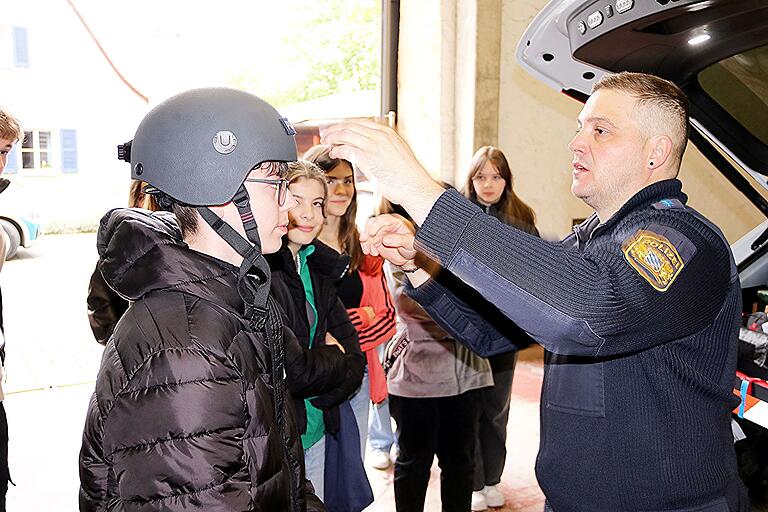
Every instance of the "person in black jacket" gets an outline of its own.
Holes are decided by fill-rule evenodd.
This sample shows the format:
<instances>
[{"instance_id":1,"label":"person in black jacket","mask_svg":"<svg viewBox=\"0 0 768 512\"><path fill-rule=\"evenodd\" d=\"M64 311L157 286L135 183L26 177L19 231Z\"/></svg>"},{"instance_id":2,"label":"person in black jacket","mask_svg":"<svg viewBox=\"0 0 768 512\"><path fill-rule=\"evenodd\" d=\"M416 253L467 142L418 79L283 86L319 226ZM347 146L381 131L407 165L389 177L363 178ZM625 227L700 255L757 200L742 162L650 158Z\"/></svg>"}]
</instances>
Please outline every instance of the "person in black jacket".
<instances>
[{"instance_id":1,"label":"person in black jacket","mask_svg":"<svg viewBox=\"0 0 768 512\"><path fill-rule=\"evenodd\" d=\"M335 434L339 428L339 404L348 399L361 384L365 363L356 332L336 291L336 283L344 275L349 264L349 257L341 255L316 239L324 220L324 203L328 192L323 173L315 164L302 160L289 164L289 189L298 205L289 212L288 232L280 251L267 257L272 271L272 293L286 312L286 325L290 326L304 348L312 350L324 346L337 346L344 352L347 360L347 371L342 385L311 399L294 398L298 425L302 435L307 477L312 483L318 496L323 499L325 450L324 433Z\"/></svg>"},{"instance_id":2,"label":"person in black jacket","mask_svg":"<svg viewBox=\"0 0 768 512\"><path fill-rule=\"evenodd\" d=\"M416 247L477 290L546 349L541 406L541 441L535 472L548 502L547 509L557 512L747 512L751 507L737 470L730 413L738 403L733 387L741 309L741 292L737 269L725 238L716 226L688 205L678 176L689 133L688 101L683 92L671 82L643 73L618 73L598 80L578 119L578 130L568 146L572 154L572 192L596 211L561 242L549 242L499 222L453 191L444 192L427 174L404 143L390 129L365 122L347 122L322 134L324 143L335 144L334 155L355 160L360 170L376 177L384 195L401 204L420 225L414 245L413 234L392 216L368 222L363 247L413 271L414 296L450 333L485 356L510 348L509 341L477 317L483 312L426 276L411 266Z\"/></svg>"},{"instance_id":3,"label":"person in black jacket","mask_svg":"<svg viewBox=\"0 0 768 512\"><path fill-rule=\"evenodd\" d=\"M250 94L228 88L194 89L165 100L144 117L132 142L120 147L120 156L131 163L132 177L149 183L161 207L175 214L131 209L114 210L103 217L97 239L99 269L108 285L132 302L107 344L87 414L80 457L80 510L85 512L109 510L164 511L200 510L242 512L248 510L319 511L326 510L304 478L301 447L288 391L295 396L315 396L342 385L346 362L335 346L303 351L291 331L283 326L279 307L270 293L270 271L262 254L278 251L287 228L287 210L296 205L283 178L287 162L296 160L294 129L269 104Z\"/></svg>"},{"instance_id":4,"label":"person in black jacket","mask_svg":"<svg viewBox=\"0 0 768 512\"><path fill-rule=\"evenodd\" d=\"M87 311L89 323L97 342L103 345L107 343L117 323L129 306L128 301L119 295L107 285L97 267L94 271L89 282L87 301ZM144 193L145 182L138 180L132 180L129 190L128 208L144 208L150 211L158 211L159 207L153 196Z\"/></svg>"},{"instance_id":5,"label":"person in black jacket","mask_svg":"<svg viewBox=\"0 0 768 512\"><path fill-rule=\"evenodd\" d=\"M0 512L6 512L6 497L10 475L8 465L8 426L6 414L3 402L4 398L2 387L5 359L5 343L2 306L2 297L0 294ZM18 120L8 112L0 107L0 174L4 171L8 155L16 143L24 138L24 133ZM0 270L5 262L6 248L5 237L0 235ZM4 183L0 189L0 192L4 191L10 181L3 179Z\"/></svg>"}]
</instances>

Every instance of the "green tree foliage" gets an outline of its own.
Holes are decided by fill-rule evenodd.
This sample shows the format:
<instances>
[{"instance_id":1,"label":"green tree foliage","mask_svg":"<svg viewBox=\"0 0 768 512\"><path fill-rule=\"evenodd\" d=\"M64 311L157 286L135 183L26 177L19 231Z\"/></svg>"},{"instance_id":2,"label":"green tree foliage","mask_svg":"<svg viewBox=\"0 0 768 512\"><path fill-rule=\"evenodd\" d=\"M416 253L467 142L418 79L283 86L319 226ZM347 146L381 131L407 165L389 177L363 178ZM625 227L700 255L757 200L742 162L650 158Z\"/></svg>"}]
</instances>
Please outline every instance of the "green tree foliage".
<instances>
[{"instance_id":1,"label":"green tree foliage","mask_svg":"<svg viewBox=\"0 0 768 512\"><path fill-rule=\"evenodd\" d=\"M229 84L254 92L278 107L317 98L336 93L375 90L380 87L381 6L380 0L293 0L286 3L287 15L286 35L270 47L268 42L260 41L260 52L269 52L271 56L271 65L252 63L247 69L231 79Z\"/></svg>"}]
</instances>

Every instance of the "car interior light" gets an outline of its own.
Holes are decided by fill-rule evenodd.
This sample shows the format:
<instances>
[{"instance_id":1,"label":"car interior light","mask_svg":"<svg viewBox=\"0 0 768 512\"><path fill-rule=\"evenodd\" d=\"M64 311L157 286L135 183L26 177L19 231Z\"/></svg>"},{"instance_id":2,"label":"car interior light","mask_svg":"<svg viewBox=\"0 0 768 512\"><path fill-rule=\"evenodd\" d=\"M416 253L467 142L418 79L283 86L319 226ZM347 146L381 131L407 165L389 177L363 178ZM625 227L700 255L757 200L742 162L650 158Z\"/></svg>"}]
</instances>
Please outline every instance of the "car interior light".
<instances>
[{"instance_id":1,"label":"car interior light","mask_svg":"<svg viewBox=\"0 0 768 512\"><path fill-rule=\"evenodd\" d=\"M693 45L698 45L703 43L712 38L709 34L701 34L696 36L695 36L688 40L688 44Z\"/></svg>"}]
</instances>

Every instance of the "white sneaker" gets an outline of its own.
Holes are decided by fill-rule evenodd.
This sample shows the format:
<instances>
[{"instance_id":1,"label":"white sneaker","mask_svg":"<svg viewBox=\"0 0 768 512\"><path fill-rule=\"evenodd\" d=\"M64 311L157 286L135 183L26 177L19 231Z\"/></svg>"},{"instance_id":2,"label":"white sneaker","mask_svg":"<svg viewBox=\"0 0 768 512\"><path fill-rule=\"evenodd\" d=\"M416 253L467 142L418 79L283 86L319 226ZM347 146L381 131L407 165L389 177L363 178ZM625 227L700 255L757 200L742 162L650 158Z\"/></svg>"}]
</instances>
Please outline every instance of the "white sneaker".
<instances>
[{"instance_id":1,"label":"white sneaker","mask_svg":"<svg viewBox=\"0 0 768 512\"><path fill-rule=\"evenodd\" d=\"M500 507L504 506L505 502L505 498L500 490L498 485L491 486L485 486L482 492L485 498L486 505L489 507Z\"/></svg>"},{"instance_id":2,"label":"white sneaker","mask_svg":"<svg viewBox=\"0 0 768 512\"><path fill-rule=\"evenodd\" d=\"M380 470L385 470L389 468L391 464L391 461L389 452L384 450L378 449L372 449L369 454L368 460L370 465L374 468Z\"/></svg>"},{"instance_id":3,"label":"white sneaker","mask_svg":"<svg viewBox=\"0 0 768 512\"><path fill-rule=\"evenodd\" d=\"M481 491L473 491L472 495L471 506L471 512L478 512L487 510L488 506L487 506L485 494Z\"/></svg>"}]
</instances>

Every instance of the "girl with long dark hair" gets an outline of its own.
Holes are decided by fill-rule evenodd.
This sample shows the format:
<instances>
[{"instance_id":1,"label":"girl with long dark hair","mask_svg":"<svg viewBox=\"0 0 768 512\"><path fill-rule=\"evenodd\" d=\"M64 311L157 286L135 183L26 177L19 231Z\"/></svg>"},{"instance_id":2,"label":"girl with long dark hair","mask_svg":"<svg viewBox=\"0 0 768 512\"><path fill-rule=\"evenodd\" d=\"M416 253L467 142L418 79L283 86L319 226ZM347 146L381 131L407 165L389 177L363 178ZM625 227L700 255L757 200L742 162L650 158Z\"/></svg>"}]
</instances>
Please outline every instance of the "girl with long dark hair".
<instances>
[{"instance_id":1,"label":"girl with long dark hair","mask_svg":"<svg viewBox=\"0 0 768 512\"><path fill-rule=\"evenodd\" d=\"M489 357L495 385L481 390L480 417L475 452L475 476L472 500L472 511L485 510L489 507L500 507L504 505L504 496L498 488L506 459L506 435L513 378L517 354L515 351ZM507 160L502 151L492 146L484 146L477 150L473 157L469 174L463 190L465 196L501 221L538 236L535 224L535 213L513 190L513 176Z\"/></svg>"}]
</instances>

